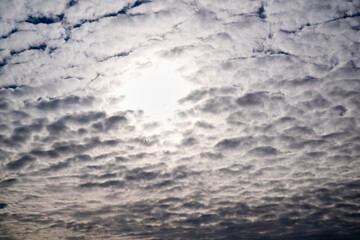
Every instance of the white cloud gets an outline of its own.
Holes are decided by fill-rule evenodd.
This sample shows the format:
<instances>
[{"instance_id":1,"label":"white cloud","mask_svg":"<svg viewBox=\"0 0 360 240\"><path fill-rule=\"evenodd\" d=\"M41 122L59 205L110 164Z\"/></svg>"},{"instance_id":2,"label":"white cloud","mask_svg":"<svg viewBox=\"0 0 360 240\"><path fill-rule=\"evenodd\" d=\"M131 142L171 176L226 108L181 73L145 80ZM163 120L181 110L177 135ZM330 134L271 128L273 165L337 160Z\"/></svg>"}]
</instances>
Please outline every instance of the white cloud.
<instances>
[{"instance_id":1,"label":"white cloud","mask_svg":"<svg viewBox=\"0 0 360 240\"><path fill-rule=\"evenodd\" d=\"M161 1L74 1L39 1L4 1L0 3L0 223L0 235L13 239L50 238L80 239L95 238L167 239L171 238L188 239L311 238L358 238L359 203L359 92L359 3L355 1ZM178 110L164 128L164 120L147 118L147 112L162 104L173 106L170 112ZM147 99L139 105L124 104L131 99ZM183 84L171 84L175 78L191 86L182 92ZM155 92L155 77L165 88ZM141 74L153 77L136 81ZM175 67L163 78L169 65ZM125 87L134 84L130 93Z\"/></svg>"}]
</instances>

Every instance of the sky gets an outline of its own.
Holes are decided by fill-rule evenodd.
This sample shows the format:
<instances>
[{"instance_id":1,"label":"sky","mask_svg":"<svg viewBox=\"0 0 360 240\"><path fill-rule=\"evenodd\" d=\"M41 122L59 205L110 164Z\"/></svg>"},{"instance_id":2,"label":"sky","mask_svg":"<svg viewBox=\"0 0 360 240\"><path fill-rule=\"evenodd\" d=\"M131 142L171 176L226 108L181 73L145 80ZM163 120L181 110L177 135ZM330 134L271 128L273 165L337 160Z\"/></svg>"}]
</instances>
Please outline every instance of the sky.
<instances>
[{"instance_id":1,"label":"sky","mask_svg":"<svg viewBox=\"0 0 360 240\"><path fill-rule=\"evenodd\" d=\"M360 239L360 0L271 0L267 1L249 0L101 0L0 0L0 239L269 239Z\"/></svg>"}]
</instances>

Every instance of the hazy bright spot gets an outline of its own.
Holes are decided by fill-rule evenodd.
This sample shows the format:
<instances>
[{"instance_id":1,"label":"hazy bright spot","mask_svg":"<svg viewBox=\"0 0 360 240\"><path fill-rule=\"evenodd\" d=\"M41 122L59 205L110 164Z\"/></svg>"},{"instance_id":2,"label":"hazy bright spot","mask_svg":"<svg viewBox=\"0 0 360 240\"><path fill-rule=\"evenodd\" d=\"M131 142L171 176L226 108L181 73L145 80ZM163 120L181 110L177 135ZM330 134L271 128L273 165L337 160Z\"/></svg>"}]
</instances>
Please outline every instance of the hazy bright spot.
<instances>
[{"instance_id":1,"label":"hazy bright spot","mask_svg":"<svg viewBox=\"0 0 360 240\"><path fill-rule=\"evenodd\" d=\"M155 67L146 68L133 79L130 80L124 87L122 93L126 96L122 106L126 109L137 110L143 110L146 117L149 121L156 121L164 124L174 115L176 111L180 109L180 105L178 104L178 100L186 95L190 90L190 84L183 79L180 74L173 65L166 64Z\"/></svg>"}]
</instances>

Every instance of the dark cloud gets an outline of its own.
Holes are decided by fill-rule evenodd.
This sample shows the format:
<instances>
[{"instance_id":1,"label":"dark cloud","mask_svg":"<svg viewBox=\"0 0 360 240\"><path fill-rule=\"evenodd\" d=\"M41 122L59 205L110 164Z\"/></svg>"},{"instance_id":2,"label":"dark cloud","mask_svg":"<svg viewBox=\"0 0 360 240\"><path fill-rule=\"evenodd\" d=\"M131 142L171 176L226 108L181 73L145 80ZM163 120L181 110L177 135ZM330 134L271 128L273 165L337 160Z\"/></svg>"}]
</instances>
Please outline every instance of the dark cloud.
<instances>
[{"instance_id":1,"label":"dark cloud","mask_svg":"<svg viewBox=\"0 0 360 240\"><path fill-rule=\"evenodd\" d=\"M80 144L72 142L55 142L52 146L52 151L56 154L78 154L83 153L92 149L100 147L113 147L120 143L121 141L116 139L112 140L107 140L101 141L98 137L94 137L89 139L85 142L86 143Z\"/></svg>"},{"instance_id":2,"label":"dark cloud","mask_svg":"<svg viewBox=\"0 0 360 240\"><path fill-rule=\"evenodd\" d=\"M41 169L37 172L33 173L34 175L43 174L50 174L53 172L61 171L61 170L69 168L71 165L73 163L77 161L77 160L76 156L75 158L69 158L64 161L53 164L52 163L49 167ZM87 160L91 160L91 158Z\"/></svg>"},{"instance_id":3,"label":"dark cloud","mask_svg":"<svg viewBox=\"0 0 360 240\"><path fill-rule=\"evenodd\" d=\"M310 76L305 76L307 77L292 80L288 81L283 81L283 84L287 84L292 87L301 87L303 88L308 86L311 87L318 85L316 84L322 81L321 80Z\"/></svg>"},{"instance_id":4,"label":"dark cloud","mask_svg":"<svg viewBox=\"0 0 360 240\"><path fill-rule=\"evenodd\" d=\"M232 138L234 139L224 139L217 143L215 146L222 149L230 149L235 148L239 146L241 142L241 139L237 138Z\"/></svg>"},{"instance_id":5,"label":"dark cloud","mask_svg":"<svg viewBox=\"0 0 360 240\"><path fill-rule=\"evenodd\" d=\"M67 239L65 240L83 240L87 238L84 236L69 236L65 238Z\"/></svg>"},{"instance_id":6,"label":"dark cloud","mask_svg":"<svg viewBox=\"0 0 360 240\"><path fill-rule=\"evenodd\" d=\"M0 110L4 110L8 109L9 105L9 104L6 99L2 98L0 100Z\"/></svg>"},{"instance_id":7,"label":"dark cloud","mask_svg":"<svg viewBox=\"0 0 360 240\"><path fill-rule=\"evenodd\" d=\"M54 111L61 108L65 108L70 106L79 105L88 106L92 104L95 100L95 98L91 96L84 97L74 96L68 96L68 97L56 99L52 99L47 101L46 100L42 100L37 104L34 106L38 109L44 111Z\"/></svg>"},{"instance_id":8,"label":"dark cloud","mask_svg":"<svg viewBox=\"0 0 360 240\"><path fill-rule=\"evenodd\" d=\"M193 137L186 137L188 138L184 138L181 143L183 146L191 146L197 144L197 140Z\"/></svg>"},{"instance_id":9,"label":"dark cloud","mask_svg":"<svg viewBox=\"0 0 360 240\"><path fill-rule=\"evenodd\" d=\"M114 178L118 176L118 174L112 173L106 173L108 174L104 174L98 177L99 179Z\"/></svg>"},{"instance_id":10,"label":"dark cloud","mask_svg":"<svg viewBox=\"0 0 360 240\"><path fill-rule=\"evenodd\" d=\"M340 105L338 105L332 108L336 111L338 111L339 116L344 116L347 111L347 110L344 106Z\"/></svg>"},{"instance_id":11,"label":"dark cloud","mask_svg":"<svg viewBox=\"0 0 360 240\"><path fill-rule=\"evenodd\" d=\"M2 181L0 181L0 188L5 188L10 187L17 183L18 181L18 180L14 178L10 178Z\"/></svg>"},{"instance_id":12,"label":"dark cloud","mask_svg":"<svg viewBox=\"0 0 360 240\"><path fill-rule=\"evenodd\" d=\"M158 183L153 184L146 187L148 189L157 189L169 187L173 186L176 183L172 180L165 180L163 181L162 181Z\"/></svg>"},{"instance_id":13,"label":"dark cloud","mask_svg":"<svg viewBox=\"0 0 360 240\"><path fill-rule=\"evenodd\" d=\"M225 97L221 96L223 97L217 97L211 98L207 100L202 104L200 106L201 111L205 112L206 113L218 114L218 113L230 110L235 108L235 106L233 102L233 98L231 97Z\"/></svg>"},{"instance_id":14,"label":"dark cloud","mask_svg":"<svg viewBox=\"0 0 360 240\"><path fill-rule=\"evenodd\" d=\"M82 184L79 185L78 188L86 189L87 188L97 188L95 187L102 188L109 188L107 187L122 188L124 186L124 182L123 181L115 180L110 180L100 183L98 183L90 182Z\"/></svg>"},{"instance_id":15,"label":"dark cloud","mask_svg":"<svg viewBox=\"0 0 360 240\"><path fill-rule=\"evenodd\" d=\"M125 162L129 161L129 159L125 157L120 156L116 156L118 157L115 157L115 160L118 162Z\"/></svg>"},{"instance_id":16,"label":"dark cloud","mask_svg":"<svg viewBox=\"0 0 360 240\"><path fill-rule=\"evenodd\" d=\"M273 156L278 154L278 150L276 148L269 146L260 146L262 147L257 147L251 150L250 149L250 153L255 155L257 156L264 157Z\"/></svg>"},{"instance_id":17,"label":"dark cloud","mask_svg":"<svg viewBox=\"0 0 360 240\"><path fill-rule=\"evenodd\" d=\"M68 7L66 8L69 8L74 6L79 2L76 0L71 0L69 1L68 2L66 6Z\"/></svg>"},{"instance_id":18,"label":"dark cloud","mask_svg":"<svg viewBox=\"0 0 360 240\"><path fill-rule=\"evenodd\" d=\"M315 96L312 100L308 101L305 102L306 107L311 108L309 109L317 108L321 108L328 107L330 104L330 102L326 99L321 96L322 95L319 95Z\"/></svg>"},{"instance_id":19,"label":"dark cloud","mask_svg":"<svg viewBox=\"0 0 360 240\"><path fill-rule=\"evenodd\" d=\"M72 122L78 124L89 124L89 123L106 117L106 113L104 112L96 111L91 111L89 112L85 112L77 114L69 115L65 116L62 120L69 122Z\"/></svg>"},{"instance_id":20,"label":"dark cloud","mask_svg":"<svg viewBox=\"0 0 360 240\"><path fill-rule=\"evenodd\" d=\"M63 20L64 16L64 14L60 14L52 17L41 16L37 17L33 16L29 16L28 19L25 20L25 22L33 24L51 24L55 23L60 22Z\"/></svg>"},{"instance_id":21,"label":"dark cloud","mask_svg":"<svg viewBox=\"0 0 360 240\"><path fill-rule=\"evenodd\" d=\"M241 121L243 118L244 113L240 111L238 112L232 113L228 116L226 120L228 124L235 125L243 125L246 123L243 121Z\"/></svg>"},{"instance_id":22,"label":"dark cloud","mask_svg":"<svg viewBox=\"0 0 360 240\"><path fill-rule=\"evenodd\" d=\"M0 159L2 160L7 159L11 156L10 155L8 151L3 151L5 150L0 149Z\"/></svg>"},{"instance_id":23,"label":"dark cloud","mask_svg":"<svg viewBox=\"0 0 360 240\"><path fill-rule=\"evenodd\" d=\"M34 157L27 155L24 156L14 161L10 162L7 164L7 168L10 170L19 170L23 168L27 165L35 161L36 159Z\"/></svg>"},{"instance_id":24,"label":"dark cloud","mask_svg":"<svg viewBox=\"0 0 360 240\"><path fill-rule=\"evenodd\" d=\"M60 120L55 122L54 122L50 124L46 127L50 135L58 135L67 131L68 129L68 128L65 123L65 122Z\"/></svg>"},{"instance_id":25,"label":"dark cloud","mask_svg":"<svg viewBox=\"0 0 360 240\"><path fill-rule=\"evenodd\" d=\"M265 92L255 92L253 93L248 93L241 97L236 99L236 103L241 106L244 107L261 106L263 105L267 95Z\"/></svg>"},{"instance_id":26,"label":"dark cloud","mask_svg":"<svg viewBox=\"0 0 360 240\"><path fill-rule=\"evenodd\" d=\"M174 4L161 0L106 1L106 5L88 1L68 0L38 1L3 1L0 5L0 145L0 236L5 239L41 239L61 237L68 239L358 239L360 235L359 131L360 97L358 24L360 2L339 0L309 1L178 1ZM169 99L182 90L175 81L186 82L189 88L173 100L175 109L166 109L168 101L151 102L166 92ZM125 104L130 95L141 102L144 89L152 94L138 110ZM173 81L161 93L151 87L158 81ZM162 120L153 120L148 106L159 108ZM148 78L149 85L137 84L131 92L128 88L135 79Z\"/></svg>"},{"instance_id":27,"label":"dark cloud","mask_svg":"<svg viewBox=\"0 0 360 240\"><path fill-rule=\"evenodd\" d=\"M121 123L126 123L127 120L125 116L121 115L115 115L104 119L103 121L92 124L92 128L93 128L99 131L108 131L118 127Z\"/></svg>"},{"instance_id":28,"label":"dark cloud","mask_svg":"<svg viewBox=\"0 0 360 240\"><path fill-rule=\"evenodd\" d=\"M16 51L14 50L10 52L12 56L15 55L21 54L22 53L26 51L35 50L40 50L44 51L46 49L47 45L43 43L42 44L36 45L30 45L28 48L24 49L16 50ZM13 89L17 89L19 87L17 86L15 87L13 87Z\"/></svg>"},{"instance_id":29,"label":"dark cloud","mask_svg":"<svg viewBox=\"0 0 360 240\"><path fill-rule=\"evenodd\" d=\"M142 159L147 157L154 156L154 154L152 154L145 152L138 152L140 153L134 154L129 155L127 156L133 159Z\"/></svg>"},{"instance_id":30,"label":"dark cloud","mask_svg":"<svg viewBox=\"0 0 360 240\"><path fill-rule=\"evenodd\" d=\"M241 146L244 147L250 146L255 143L256 140L253 137L249 136L250 137L246 137L234 138L224 139L215 144L215 148L219 149L220 150L226 150L235 149Z\"/></svg>"},{"instance_id":31,"label":"dark cloud","mask_svg":"<svg viewBox=\"0 0 360 240\"><path fill-rule=\"evenodd\" d=\"M34 119L32 124L23 126L16 127L13 131L11 137L8 138L4 138L0 143L1 145L1 143L9 147L12 147L19 146L24 143L28 141L31 137L33 133L40 132L44 127L47 121L47 120L43 118L41 119ZM28 115L24 115L25 117Z\"/></svg>"},{"instance_id":32,"label":"dark cloud","mask_svg":"<svg viewBox=\"0 0 360 240\"><path fill-rule=\"evenodd\" d=\"M224 158L224 155L220 152L215 153L211 152L203 152L199 154L201 155L200 156L203 158L213 159L217 160L215 159L220 159Z\"/></svg>"},{"instance_id":33,"label":"dark cloud","mask_svg":"<svg viewBox=\"0 0 360 240\"><path fill-rule=\"evenodd\" d=\"M117 12L113 12L107 13L97 18L87 19L82 19L81 22L74 25L73 24L73 28L79 28L83 25L87 23L91 23L100 21L102 19L110 18L119 16L120 15L126 15L128 11L132 9L142 5L143 4L150 2L149 0L138 0L133 3L129 3L124 7L118 11Z\"/></svg>"},{"instance_id":34,"label":"dark cloud","mask_svg":"<svg viewBox=\"0 0 360 240\"><path fill-rule=\"evenodd\" d=\"M139 181L146 180L148 181L156 179L159 175L159 173L158 172L150 171L144 171L144 170L140 168L136 168L131 170L126 173L125 179L129 181Z\"/></svg>"},{"instance_id":35,"label":"dark cloud","mask_svg":"<svg viewBox=\"0 0 360 240\"><path fill-rule=\"evenodd\" d=\"M259 17L263 19L266 18L265 9L264 10L264 5L260 5L262 6L258 9L257 13Z\"/></svg>"},{"instance_id":36,"label":"dark cloud","mask_svg":"<svg viewBox=\"0 0 360 240\"><path fill-rule=\"evenodd\" d=\"M187 202L183 204L182 203L182 207L192 209L197 209L206 208L205 205L196 201L190 201L192 202Z\"/></svg>"},{"instance_id":37,"label":"dark cloud","mask_svg":"<svg viewBox=\"0 0 360 240\"><path fill-rule=\"evenodd\" d=\"M30 151L31 154L37 157L50 158L58 158L59 156L60 155L56 152L57 151L51 150L34 149Z\"/></svg>"},{"instance_id":38,"label":"dark cloud","mask_svg":"<svg viewBox=\"0 0 360 240\"><path fill-rule=\"evenodd\" d=\"M243 110L241 111L234 112L229 115L226 120L228 124L238 126L247 126L252 122L264 121L264 120L268 119L268 115L266 113L259 111L254 110L244 111Z\"/></svg>"},{"instance_id":39,"label":"dark cloud","mask_svg":"<svg viewBox=\"0 0 360 240\"><path fill-rule=\"evenodd\" d=\"M206 129L211 129L215 127L211 124L203 121L199 121L197 122L196 122L195 126Z\"/></svg>"},{"instance_id":40,"label":"dark cloud","mask_svg":"<svg viewBox=\"0 0 360 240\"><path fill-rule=\"evenodd\" d=\"M308 155L308 156L316 158L319 158L328 154L325 152L310 152L306 154Z\"/></svg>"},{"instance_id":41,"label":"dark cloud","mask_svg":"<svg viewBox=\"0 0 360 240\"><path fill-rule=\"evenodd\" d=\"M328 142L324 140L305 140L303 141L299 141L294 143L289 146L292 149L302 149L306 147L309 147L313 149L326 143Z\"/></svg>"},{"instance_id":42,"label":"dark cloud","mask_svg":"<svg viewBox=\"0 0 360 240\"><path fill-rule=\"evenodd\" d=\"M296 127L292 127L284 131L287 135L296 136L310 136L315 134L313 130L314 129L308 128L310 127L297 126Z\"/></svg>"}]
</instances>

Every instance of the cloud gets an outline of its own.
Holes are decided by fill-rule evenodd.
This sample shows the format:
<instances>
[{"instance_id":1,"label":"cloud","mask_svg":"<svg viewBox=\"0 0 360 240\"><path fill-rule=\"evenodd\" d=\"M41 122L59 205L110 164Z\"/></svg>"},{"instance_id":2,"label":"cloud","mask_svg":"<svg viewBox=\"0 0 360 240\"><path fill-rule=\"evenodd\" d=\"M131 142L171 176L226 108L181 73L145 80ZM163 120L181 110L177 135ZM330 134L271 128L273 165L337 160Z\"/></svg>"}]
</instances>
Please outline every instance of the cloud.
<instances>
[{"instance_id":1,"label":"cloud","mask_svg":"<svg viewBox=\"0 0 360 240\"><path fill-rule=\"evenodd\" d=\"M184 146L191 146L196 144L197 142L197 140L193 137L187 137L189 138L185 138L183 139L181 144Z\"/></svg>"},{"instance_id":2,"label":"cloud","mask_svg":"<svg viewBox=\"0 0 360 240\"><path fill-rule=\"evenodd\" d=\"M230 97L213 97L215 98L211 98L205 101L205 103L201 104L200 108L201 110L202 111L206 113L210 113L214 114L232 109L234 108L233 99Z\"/></svg>"},{"instance_id":3,"label":"cloud","mask_svg":"<svg viewBox=\"0 0 360 240\"><path fill-rule=\"evenodd\" d=\"M149 171L143 171L142 169L136 168L128 172L125 177L126 180L134 181L147 180L153 180L158 177L159 174L156 172L151 172L153 171L147 172Z\"/></svg>"},{"instance_id":4,"label":"cloud","mask_svg":"<svg viewBox=\"0 0 360 240\"><path fill-rule=\"evenodd\" d=\"M62 14L51 17L41 16L39 17L29 16L28 19L25 20L25 22L33 24L51 24L63 21L64 15Z\"/></svg>"},{"instance_id":5,"label":"cloud","mask_svg":"<svg viewBox=\"0 0 360 240\"><path fill-rule=\"evenodd\" d=\"M93 188L97 187L102 188L115 187L119 188L124 186L124 183L122 181L114 180L110 180L100 183L96 183L90 182L82 184L79 185L78 188L83 188L81 189L89 188Z\"/></svg>"},{"instance_id":6,"label":"cloud","mask_svg":"<svg viewBox=\"0 0 360 240\"><path fill-rule=\"evenodd\" d=\"M66 116L62 119L69 122L73 122L77 124L89 124L89 123L106 117L106 113L105 112L97 111L92 111L88 112L85 112L77 114L69 115Z\"/></svg>"},{"instance_id":7,"label":"cloud","mask_svg":"<svg viewBox=\"0 0 360 240\"><path fill-rule=\"evenodd\" d=\"M179 100L182 104L183 103L190 101L191 102L197 102L202 99L203 99L203 97L207 95L208 91L206 90L196 90L192 92L186 96L186 97Z\"/></svg>"},{"instance_id":8,"label":"cloud","mask_svg":"<svg viewBox=\"0 0 360 240\"><path fill-rule=\"evenodd\" d=\"M115 128L115 129L120 125L118 124L124 123L127 121L126 117L121 115L114 115L103 120L105 121L100 121L93 124L92 123L92 128L93 128L99 131L106 131L111 130Z\"/></svg>"},{"instance_id":9,"label":"cloud","mask_svg":"<svg viewBox=\"0 0 360 240\"><path fill-rule=\"evenodd\" d=\"M203 121L198 121L197 123L196 121L196 126L202 128L207 129L211 129L215 127L211 124Z\"/></svg>"},{"instance_id":10,"label":"cloud","mask_svg":"<svg viewBox=\"0 0 360 240\"><path fill-rule=\"evenodd\" d=\"M200 156L203 158L214 159L220 159L224 158L224 155L222 153L218 152L215 153L211 152L203 152L199 154L201 155Z\"/></svg>"},{"instance_id":11,"label":"cloud","mask_svg":"<svg viewBox=\"0 0 360 240\"><path fill-rule=\"evenodd\" d=\"M44 127L47 121L43 118L39 118L41 119L33 119L33 120L32 124L21 126L14 128L10 137L8 138L3 138L3 139L0 144L10 147L21 146L19 145L23 144L29 140L33 133L40 132ZM18 114L23 116L21 117L27 117L27 114L24 115L21 113Z\"/></svg>"},{"instance_id":12,"label":"cloud","mask_svg":"<svg viewBox=\"0 0 360 240\"><path fill-rule=\"evenodd\" d=\"M248 93L241 97L237 99L236 98L236 103L241 106L244 107L258 106L258 105L262 106L264 104L263 101L265 100L266 94L265 92L258 92L254 93Z\"/></svg>"},{"instance_id":13,"label":"cloud","mask_svg":"<svg viewBox=\"0 0 360 240\"><path fill-rule=\"evenodd\" d=\"M57 135L61 133L62 132L68 131L67 130L68 128L67 127L63 121L57 121L52 123L47 126L47 131L48 129L49 134L53 135Z\"/></svg>"},{"instance_id":14,"label":"cloud","mask_svg":"<svg viewBox=\"0 0 360 240\"><path fill-rule=\"evenodd\" d=\"M249 136L250 137L234 138L224 139L215 144L215 148L217 148L220 150L235 149L239 147L240 146L252 145L255 141L255 139L254 138Z\"/></svg>"},{"instance_id":15,"label":"cloud","mask_svg":"<svg viewBox=\"0 0 360 240\"><path fill-rule=\"evenodd\" d=\"M7 168L10 170L19 170L23 168L27 165L35 161L36 160L35 158L28 155L26 155L14 161L10 162L7 164Z\"/></svg>"},{"instance_id":16,"label":"cloud","mask_svg":"<svg viewBox=\"0 0 360 240\"><path fill-rule=\"evenodd\" d=\"M6 239L53 238L61 236L65 239L359 239L359 116L360 112L359 47L359 2L335 0L313 1L229 1L182 1L104 0L101 5L93 1L69 0L3 1L0 5L0 177L0 235ZM131 82L148 72L169 68L174 72L171 77L160 71L157 78L164 77L164 81L185 81L190 89L177 99L175 114L153 122L146 109L129 109L123 101L131 94L125 90ZM160 109L165 102L153 103L150 96L147 103ZM162 93L151 90L149 94L155 98ZM139 83L135 89L149 90ZM142 95L133 91L134 98L141 99Z\"/></svg>"},{"instance_id":17,"label":"cloud","mask_svg":"<svg viewBox=\"0 0 360 240\"><path fill-rule=\"evenodd\" d=\"M262 147L257 147L251 150L250 149L250 153L256 155L256 156L265 157L277 155L278 153L277 149L273 147L269 146L260 146Z\"/></svg>"},{"instance_id":18,"label":"cloud","mask_svg":"<svg viewBox=\"0 0 360 240\"><path fill-rule=\"evenodd\" d=\"M5 180L4 180L0 182L0 187L2 188L6 188L10 187L16 183L18 182L18 180L14 178L10 178Z\"/></svg>"},{"instance_id":19,"label":"cloud","mask_svg":"<svg viewBox=\"0 0 360 240\"><path fill-rule=\"evenodd\" d=\"M56 110L60 108L65 108L71 105L90 105L93 103L94 99L94 97L90 96L89 97L81 98L78 96L69 96L62 99L55 99L48 101L40 101L36 106L37 109L45 111L51 111Z\"/></svg>"}]
</instances>

